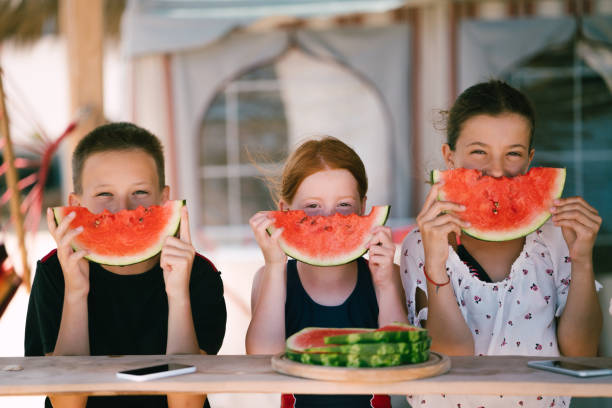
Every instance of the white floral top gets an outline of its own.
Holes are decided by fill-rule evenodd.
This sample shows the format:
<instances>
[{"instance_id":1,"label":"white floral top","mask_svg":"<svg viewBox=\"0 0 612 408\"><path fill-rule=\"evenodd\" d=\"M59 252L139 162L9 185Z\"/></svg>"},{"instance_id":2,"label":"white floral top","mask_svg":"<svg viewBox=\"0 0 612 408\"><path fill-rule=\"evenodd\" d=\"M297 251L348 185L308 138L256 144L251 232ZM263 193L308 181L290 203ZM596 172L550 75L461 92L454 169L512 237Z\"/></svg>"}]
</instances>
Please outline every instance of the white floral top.
<instances>
[{"instance_id":1,"label":"white floral top","mask_svg":"<svg viewBox=\"0 0 612 408\"><path fill-rule=\"evenodd\" d=\"M528 235L523 250L513 264L509 276L502 281L490 283L484 282L473 276L450 245L446 267L461 312L473 334L476 355L515 355L560 356L556 335L556 317L560 316L565 306L571 277L571 260L560 229L548 222L535 232ZM492 407L525 406L534 407L569 406L570 398L566 397L465 396L441 395L409 396L408 400L413 407ZM401 256L401 275L406 297L409 321L420 327L421 320L427 320L427 307L416 313L415 294L417 287L427 293L426 279L423 272L424 253L419 230L415 229L408 234L403 242Z\"/></svg>"}]
</instances>

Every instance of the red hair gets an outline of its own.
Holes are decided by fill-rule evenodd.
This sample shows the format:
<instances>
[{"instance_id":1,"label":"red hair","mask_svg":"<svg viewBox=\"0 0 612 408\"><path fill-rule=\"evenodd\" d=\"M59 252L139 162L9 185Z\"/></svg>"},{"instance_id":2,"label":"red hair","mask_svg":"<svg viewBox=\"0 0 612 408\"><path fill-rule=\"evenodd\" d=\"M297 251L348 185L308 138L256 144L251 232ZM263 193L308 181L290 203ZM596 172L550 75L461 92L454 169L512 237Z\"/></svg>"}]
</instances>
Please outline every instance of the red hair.
<instances>
[{"instance_id":1,"label":"red hair","mask_svg":"<svg viewBox=\"0 0 612 408\"><path fill-rule=\"evenodd\" d=\"M291 203L300 185L305 178L319 171L331 169L344 169L349 171L357 181L358 192L361 200L365 198L368 186L368 182L363 162L354 150L343 142L331 136L325 136L318 140L309 140L300 145L288 158L283 169L278 196L287 203Z\"/></svg>"}]
</instances>

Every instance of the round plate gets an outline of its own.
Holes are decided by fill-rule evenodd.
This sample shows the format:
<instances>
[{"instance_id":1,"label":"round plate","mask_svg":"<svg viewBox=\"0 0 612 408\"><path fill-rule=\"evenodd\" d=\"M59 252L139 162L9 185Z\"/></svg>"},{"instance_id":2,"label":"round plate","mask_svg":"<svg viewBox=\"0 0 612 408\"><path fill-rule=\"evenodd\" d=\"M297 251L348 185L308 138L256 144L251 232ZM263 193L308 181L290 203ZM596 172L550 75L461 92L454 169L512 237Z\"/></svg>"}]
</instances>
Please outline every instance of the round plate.
<instances>
[{"instance_id":1,"label":"round plate","mask_svg":"<svg viewBox=\"0 0 612 408\"><path fill-rule=\"evenodd\" d=\"M291 375L305 378L321 380L344 381L383 382L399 381L430 377L446 373L451 368L451 362L447 355L430 351L430 355L429 360L423 363L402 365L390 367L370 368L333 367L305 364L293 361L287 358L284 353L280 353L272 357L272 368L279 373Z\"/></svg>"}]
</instances>

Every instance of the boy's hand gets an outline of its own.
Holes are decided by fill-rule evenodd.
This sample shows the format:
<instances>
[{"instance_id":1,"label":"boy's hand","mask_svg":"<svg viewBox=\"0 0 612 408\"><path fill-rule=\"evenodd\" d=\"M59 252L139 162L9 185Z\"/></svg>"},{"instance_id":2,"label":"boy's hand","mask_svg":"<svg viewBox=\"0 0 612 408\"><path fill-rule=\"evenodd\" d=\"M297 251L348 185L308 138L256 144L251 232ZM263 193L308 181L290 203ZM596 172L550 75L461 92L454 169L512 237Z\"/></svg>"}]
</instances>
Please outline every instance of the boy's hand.
<instances>
[{"instance_id":1,"label":"boy's hand","mask_svg":"<svg viewBox=\"0 0 612 408\"><path fill-rule=\"evenodd\" d=\"M570 256L573 263L591 263L594 243L602 222L602 219L599 215L596 209L591 206L581 197L571 197L569 198L559 199L555 200L553 208L551 210L553 224L561 227L564 238L568 246Z\"/></svg>"},{"instance_id":2,"label":"boy's hand","mask_svg":"<svg viewBox=\"0 0 612 408\"><path fill-rule=\"evenodd\" d=\"M184 206L181 210L181 218L179 234L179 238L173 237L167 237L161 252L160 265L163 271L166 290L169 299L175 297L175 298L182 297L189 299L189 284L191 271L195 254L195 250L192 244L191 240L187 207Z\"/></svg>"},{"instance_id":3,"label":"boy's hand","mask_svg":"<svg viewBox=\"0 0 612 408\"><path fill-rule=\"evenodd\" d=\"M83 231L81 226L76 229L70 229L70 224L76 214L72 212L61 221L59 225L56 225L52 208L47 208L47 222L49 230L57 245L57 253L64 277L65 285L65 295L78 297L81 296L87 296L89 291L89 266L88 262L84 257L88 252L85 250L74 251L71 246L72 240Z\"/></svg>"},{"instance_id":4,"label":"boy's hand","mask_svg":"<svg viewBox=\"0 0 612 408\"><path fill-rule=\"evenodd\" d=\"M371 231L373 235L368 245L369 251L369 267L375 287L383 287L392 283L392 279L394 260L395 246L392 240L391 228L383 226L374 226Z\"/></svg>"},{"instance_id":5,"label":"boy's hand","mask_svg":"<svg viewBox=\"0 0 612 408\"><path fill-rule=\"evenodd\" d=\"M282 233L282 229L278 229L271 235L265 230L274 223L274 219L269 216L269 212L265 211L262 211L257 213L250 218L249 223L253 231L257 243L261 249L264 257L265 262L267 265L276 264L285 264L287 260L287 256L280 247L278 241Z\"/></svg>"}]
</instances>

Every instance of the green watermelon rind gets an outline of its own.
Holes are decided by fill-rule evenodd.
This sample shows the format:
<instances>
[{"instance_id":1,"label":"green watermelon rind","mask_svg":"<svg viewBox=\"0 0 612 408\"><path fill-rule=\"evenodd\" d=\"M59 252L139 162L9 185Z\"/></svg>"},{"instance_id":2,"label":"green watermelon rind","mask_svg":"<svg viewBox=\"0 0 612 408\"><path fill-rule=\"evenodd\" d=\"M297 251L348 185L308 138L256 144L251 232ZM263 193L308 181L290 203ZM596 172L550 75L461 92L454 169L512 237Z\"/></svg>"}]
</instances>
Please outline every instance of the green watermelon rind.
<instances>
[{"instance_id":1,"label":"green watermelon rind","mask_svg":"<svg viewBox=\"0 0 612 408\"><path fill-rule=\"evenodd\" d=\"M186 204L186 200L173 200L167 202L173 205L172 216L168 222L166 228L158 234L160 238L155 244L150 246L148 250L136 255L128 256L123 256L113 257L91 253L85 256L89 261L104 265L122 266L126 266L139 263L149 259L158 254L161 250L167 237L176 235L180 225L181 215L181 208ZM63 207L53 207L55 221L58 226L64 217L62 213ZM74 251L78 251L83 249L73 242L70 244Z\"/></svg>"},{"instance_id":2,"label":"green watermelon rind","mask_svg":"<svg viewBox=\"0 0 612 408\"><path fill-rule=\"evenodd\" d=\"M303 364L328 366L333 367L372 368L390 367L408 364L416 364L423 363L429 360L429 350L416 353L377 355L347 354L339 353L295 353L291 351L286 351L285 355L289 359Z\"/></svg>"},{"instance_id":3,"label":"green watermelon rind","mask_svg":"<svg viewBox=\"0 0 612 408\"><path fill-rule=\"evenodd\" d=\"M535 231L548 221L552 214L545 210L540 217L534 220L529 224L523 228L519 229L514 229L507 233L505 233L498 231L493 232L489 231L481 231L474 227L462 228L462 230L465 234L480 240L487 241L507 241L523 237ZM555 193L553 196L554 199L561 197L564 187L566 176L566 168L558 168L559 174L557 180ZM431 183L434 184L441 180L441 170L436 169L431 171ZM436 198L440 201L444 201L445 199L443 192L441 190Z\"/></svg>"},{"instance_id":4,"label":"green watermelon rind","mask_svg":"<svg viewBox=\"0 0 612 408\"><path fill-rule=\"evenodd\" d=\"M285 242L281 237L279 240L279 245L286 255L301 262L315 266L335 266L347 264L355 260L365 254L369 250L365 247L371 238L368 234L359 246L353 250L341 256L333 257L327 257L322 259L310 257L302 253L299 248L294 247ZM374 218L371 222L372 227L385 224L388 218L390 210L390 206L373 206L369 217L374 213ZM274 225L267 228L268 235L272 235L275 230Z\"/></svg>"},{"instance_id":5,"label":"green watermelon rind","mask_svg":"<svg viewBox=\"0 0 612 408\"><path fill-rule=\"evenodd\" d=\"M303 352L312 353L335 353L368 355L373 354L383 355L392 354L400 354L420 352L428 350L431 344L431 338L429 337L425 339L417 342L404 342L360 343L348 344L332 345L321 347L316 347L306 348Z\"/></svg>"},{"instance_id":6,"label":"green watermelon rind","mask_svg":"<svg viewBox=\"0 0 612 408\"><path fill-rule=\"evenodd\" d=\"M415 328L411 330L399 331L375 331L363 333L353 333L344 335L330 336L325 338L324 341L327 344L353 344L395 342L410 342L412 343L422 341L426 339L428 335L427 329Z\"/></svg>"}]
</instances>

